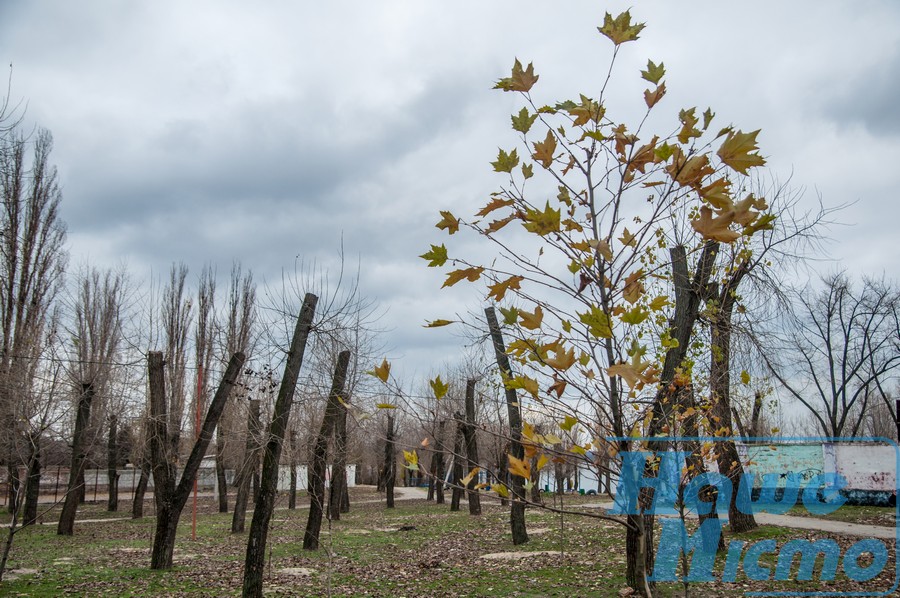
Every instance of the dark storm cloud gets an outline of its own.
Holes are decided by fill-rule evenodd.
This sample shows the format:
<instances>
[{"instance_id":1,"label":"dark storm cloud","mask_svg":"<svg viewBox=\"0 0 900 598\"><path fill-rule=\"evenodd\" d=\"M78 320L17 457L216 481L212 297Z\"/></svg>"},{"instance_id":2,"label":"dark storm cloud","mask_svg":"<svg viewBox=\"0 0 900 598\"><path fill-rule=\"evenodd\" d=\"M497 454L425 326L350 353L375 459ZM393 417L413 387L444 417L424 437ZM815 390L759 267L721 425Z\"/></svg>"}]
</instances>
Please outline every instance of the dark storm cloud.
<instances>
[{"instance_id":1,"label":"dark storm cloud","mask_svg":"<svg viewBox=\"0 0 900 598\"><path fill-rule=\"evenodd\" d=\"M900 134L900 60L900 45L894 47L892 53L881 56L879 61L844 81L842 86L837 90L826 105L826 113L841 125L854 124L861 124L874 136L895 136Z\"/></svg>"}]
</instances>

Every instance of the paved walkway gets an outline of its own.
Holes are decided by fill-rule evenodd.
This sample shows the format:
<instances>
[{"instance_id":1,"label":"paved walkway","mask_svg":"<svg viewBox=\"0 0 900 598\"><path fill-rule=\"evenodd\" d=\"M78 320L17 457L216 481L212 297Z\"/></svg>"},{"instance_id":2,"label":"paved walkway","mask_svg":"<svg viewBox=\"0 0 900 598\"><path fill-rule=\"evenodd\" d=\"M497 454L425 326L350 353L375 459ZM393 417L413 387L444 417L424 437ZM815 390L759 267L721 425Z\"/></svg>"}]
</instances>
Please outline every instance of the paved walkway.
<instances>
[{"instance_id":1,"label":"paved walkway","mask_svg":"<svg viewBox=\"0 0 900 598\"><path fill-rule=\"evenodd\" d=\"M769 525L798 529L821 531L843 535L866 538L897 539L897 527L880 526L809 517L769 514L771 513L756 513L755 518L758 524ZM612 501L583 504L582 508L594 508L608 510L614 506ZM727 520L727 514L723 514L723 519Z\"/></svg>"}]
</instances>

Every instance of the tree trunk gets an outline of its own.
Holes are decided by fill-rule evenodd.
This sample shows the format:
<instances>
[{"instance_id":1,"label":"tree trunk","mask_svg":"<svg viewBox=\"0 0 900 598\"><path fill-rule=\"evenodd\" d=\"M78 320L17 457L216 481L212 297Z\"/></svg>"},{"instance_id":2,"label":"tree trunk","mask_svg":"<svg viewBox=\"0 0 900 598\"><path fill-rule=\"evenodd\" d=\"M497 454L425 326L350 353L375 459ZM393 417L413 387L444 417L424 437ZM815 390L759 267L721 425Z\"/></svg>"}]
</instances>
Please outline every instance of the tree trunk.
<instances>
[{"instance_id":1,"label":"tree trunk","mask_svg":"<svg viewBox=\"0 0 900 598\"><path fill-rule=\"evenodd\" d=\"M225 446L226 444L225 433L221 426L218 426L216 432L216 453L215 460L216 480L218 495L218 509L219 513L228 513L228 487L226 474L225 457Z\"/></svg>"},{"instance_id":2,"label":"tree trunk","mask_svg":"<svg viewBox=\"0 0 900 598\"><path fill-rule=\"evenodd\" d=\"M150 474L149 460L142 459L140 470L140 474L133 498L132 503L132 519L139 519L143 517L143 509L146 491L148 486Z\"/></svg>"},{"instance_id":3,"label":"tree trunk","mask_svg":"<svg viewBox=\"0 0 900 598\"><path fill-rule=\"evenodd\" d=\"M291 511L296 509L297 479L297 469L298 465L297 460L297 434L295 430L290 431L290 481L288 501L288 507Z\"/></svg>"},{"instance_id":4,"label":"tree trunk","mask_svg":"<svg viewBox=\"0 0 900 598\"><path fill-rule=\"evenodd\" d=\"M23 517L23 526L27 526L36 523L37 517L42 467L40 450L41 448L41 439L40 434L34 433L29 435L29 454L25 494Z\"/></svg>"},{"instance_id":5,"label":"tree trunk","mask_svg":"<svg viewBox=\"0 0 900 598\"><path fill-rule=\"evenodd\" d=\"M87 441L86 436L90 419L90 410L95 391L92 383L82 385L82 392L78 400L72 450L72 454L68 486L57 530L57 535L72 535L74 530L74 524L77 511L78 499L77 491L79 478L83 480L83 471ZM81 486L82 490L84 485L82 480Z\"/></svg>"},{"instance_id":6,"label":"tree trunk","mask_svg":"<svg viewBox=\"0 0 900 598\"><path fill-rule=\"evenodd\" d=\"M139 479L132 498L132 519L139 519L143 517L143 510L145 495L149 481L151 463L150 454L150 439L152 432L152 428L150 419L148 414L145 418L143 423L144 431L143 437L144 441L139 460L140 474Z\"/></svg>"},{"instance_id":7,"label":"tree trunk","mask_svg":"<svg viewBox=\"0 0 900 598\"><path fill-rule=\"evenodd\" d=\"M248 504L252 477L258 467L258 442L260 425L260 401L256 399L248 402L247 432L244 455L237 479L237 493L235 501L231 529L231 533L242 533L245 528L246 513Z\"/></svg>"},{"instance_id":8,"label":"tree trunk","mask_svg":"<svg viewBox=\"0 0 900 598\"><path fill-rule=\"evenodd\" d=\"M241 372L245 357L243 353L235 353L231 358L222 380L211 402L199 435L185 464L180 480L176 486L174 458L169 452L172 446L171 439L168 433L163 353L152 351L149 355L148 365L151 427L150 446L156 508L156 526L151 556L151 569L171 569L179 517L190 494L201 463L231 391Z\"/></svg>"},{"instance_id":9,"label":"tree trunk","mask_svg":"<svg viewBox=\"0 0 900 598\"><path fill-rule=\"evenodd\" d=\"M451 484L452 490L450 511L459 511L463 490L460 486L460 482L465 475L463 463L463 425L463 415L457 412L454 417L456 424L454 439L452 463Z\"/></svg>"},{"instance_id":10,"label":"tree trunk","mask_svg":"<svg viewBox=\"0 0 900 598\"><path fill-rule=\"evenodd\" d=\"M520 476L510 476L511 498L510 520L513 543L517 545L527 542L528 538L525 521L525 502L524 479ZM514 389L506 387L505 392L508 415L510 435L510 454L517 459L524 459L524 448L521 442L522 421L518 398ZM487 307L485 312L498 366L503 380L511 380L513 375L494 307Z\"/></svg>"},{"instance_id":11,"label":"tree trunk","mask_svg":"<svg viewBox=\"0 0 900 598\"><path fill-rule=\"evenodd\" d=\"M669 324L671 337L679 342L666 351L660 376L659 388L654 398L648 437L658 436L665 425L671 425L675 401L673 382L677 368L681 367L689 351L691 338L704 298L708 291L709 282L719 246L717 241L706 241L703 247L692 280L689 272L686 248L681 245L670 247L670 254L675 300L674 312ZM626 531L626 551L643 548L644 566L639 570L634 568L640 557L629 552L626 556L626 578L633 589L644 594L654 585L641 577L647 572L653 570L653 514L643 515L642 527L629 526ZM666 449L666 443L650 442L650 451L661 451ZM641 492L641 508L649 506L649 493ZM648 466L647 476L653 475Z\"/></svg>"},{"instance_id":12,"label":"tree trunk","mask_svg":"<svg viewBox=\"0 0 900 598\"><path fill-rule=\"evenodd\" d=\"M394 443L394 419L392 415L387 415L387 428L382 479L383 479L386 495L386 508L394 508L394 489L396 473L395 470L396 461Z\"/></svg>"},{"instance_id":13,"label":"tree trunk","mask_svg":"<svg viewBox=\"0 0 900 598\"><path fill-rule=\"evenodd\" d=\"M118 487L119 475L117 471L118 457L118 441L117 416L111 416L109 422L107 453L108 491L108 499L107 510L115 513L118 509Z\"/></svg>"},{"instance_id":14,"label":"tree trunk","mask_svg":"<svg viewBox=\"0 0 900 598\"><path fill-rule=\"evenodd\" d=\"M479 465L479 458L476 432L475 407L474 397L476 380L469 379L466 386L465 403L466 418L463 432L466 450L467 465L468 471L466 475ZM480 495L475 488L479 476L475 475L467 485L467 500L470 515L481 515Z\"/></svg>"},{"instance_id":15,"label":"tree trunk","mask_svg":"<svg viewBox=\"0 0 900 598\"><path fill-rule=\"evenodd\" d=\"M314 294L306 293L293 335L289 352L274 408L272 420L268 428L267 440L265 445L259 495L256 502L247 544L242 592L243 596L257 598L262 596L262 581L268 530L276 498L279 467L283 443L288 425L295 391L318 299Z\"/></svg>"},{"instance_id":16,"label":"tree trunk","mask_svg":"<svg viewBox=\"0 0 900 598\"><path fill-rule=\"evenodd\" d=\"M18 460L10 460L7 466L7 509L8 513L13 514L17 512L20 487L21 482L19 476Z\"/></svg>"},{"instance_id":17,"label":"tree trunk","mask_svg":"<svg viewBox=\"0 0 900 598\"><path fill-rule=\"evenodd\" d=\"M446 421L439 421L437 438L435 440L435 477L434 481L435 485L435 498L436 504L444 504L444 479L445 475L444 452L443 438Z\"/></svg>"},{"instance_id":18,"label":"tree trunk","mask_svg":"<svg viewBox=\"0 0 900 598\"><path fill-rule=\"evenodd\" d=\"M339 411L334 432L335 441L334 446L335 453L332 463L332 470L328 509L328 517L333 520L340 520L340 513L344 511L344 500L348 494L347 486L346 465L347 421L347 408L342 403L339 407Z\"/></svg>"},{"instance_id":19,"label":"tree trunk","mask_svg":"<svg viewBox=\"0 0 900 598\"><path fill-rule=\"evenodd\" d=\"M339 399L343 392L350 356L350 351L342 351L338 357L333 379L331 390L328 397L321 427L314 446L312 467L310 467L310 509L302 547L306 550L317 550L319 545L319 537L324 509L324 484L326 472L327 447L329 438L333 433L340 414L341 405Z\"/></svg>"},{"instance_id":20,"label":"tree trunk","mask_svg":"<svg viewBox=\"0 0 900 598\"><path fill-rule=\"evenodd\" d=\"M738 507L740 481L744 471L733 437L735 435L731 415L730 373L731 341L731 326L737 288L747 270L745 264L733 271L719 294L718 309L714 311L710 324L711 341L710 354L710 388L713 401L712 415L717 421L716 426L727 428L732 438L726 438L716 443L715 451L719 472L729 478L733 489L729 506L729 526L732 532L741 533L754 529L758 526L752 513L744 513ZM758 412L754 403L754 419L758 419Z\"/></svg>"}]
</instances>

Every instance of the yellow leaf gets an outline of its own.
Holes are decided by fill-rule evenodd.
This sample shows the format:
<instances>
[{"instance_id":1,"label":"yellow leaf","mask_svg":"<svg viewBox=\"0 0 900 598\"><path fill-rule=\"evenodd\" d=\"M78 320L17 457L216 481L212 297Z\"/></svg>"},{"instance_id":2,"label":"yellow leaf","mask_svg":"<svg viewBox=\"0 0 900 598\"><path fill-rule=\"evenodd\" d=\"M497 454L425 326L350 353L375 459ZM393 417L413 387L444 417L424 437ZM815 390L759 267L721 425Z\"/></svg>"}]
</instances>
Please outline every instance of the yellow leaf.
<instances>
[{"instance_id":1,"label":"yellow leaf","mask_svg":"<svg viewBox=\"0 0 900 598\"><path fill-rule=\"evenodd\" d=\"M642 78L654 84L659 84L660 79L665 75L664 62L657 65L651 60L648 60L647 70L642 70L641 72Z\"/></svg>"},{"instance_id":2,"label":"yellow leaf","mask_svg":"<svg viewBox=\"0 0 900 598\"><path fill-rule=\"evenodd\" d=\"M495 172L504 172L511 173L513 168L519 164L519 160L516 149L514 149L508 153L504 149L499 149L497 161L491 162Z\"/></svg>"},{"instance_id":3,"label":"yellow leaf","mask_svg":"<svg viewBox=\"0 0 900 598\"><path fill-rule=\"evenodd\" d=\"M437 319L427 323L424 327L429 328L433 328L446 326L455 323L455 321L453 321L442 319Z\"/></svg>"},{"instance_id":4,"label":"yellow leaf","mask_svg":"<svg viewBox=\"0 0 900 598\"><path fill-rule=\"evenodd\" d=\"M593 239L589 241L589 246L595 249L599 255L607 261L613 261L613 255L610 246L608 242L604 240L593 240Z\"/></svg>"},{"instance_id":5,"label":"yellow leaf","mask_svg":"<svg viewBox=\"0 0 900 598\"><path fill-rule=\"evenodd\" d=\"M547 365L557 370L564 371L570 368L576 361L574 353L574 348L570 348L567 352L563 347L557 345L553 350L555 357L551 357L548 355L544 360Z\"/></svg>"},{"instance_id":6,"label":"yellow leaf","mask_svg":"<svg viewBox=\"0 0 900 598\"><path fill-rule=\"evenodd\" d=\"M536 464L536 468L537 470L541 470L549 461L549 457L546 455L542 454L538 459L537 463Z\"/></svg>"},{"instance_id":7,"label":"yellow leaf","mask_svg":"<svg viewBox=\"0 0 900 598\"><path fill-rule=\"evenodd\" d=\"M490 223L486 230L487 233L490 234L498 231L504 227L512 221L517 218L518 215L514 213L504 218L493 221Z\"/></svg>"},{"instance_id":8,"label":"yellow leaf","mask_svg":"<svg viewBox=\"0 0 900 598\"><path fill-rule=\"evenodd\" d=\"M509 389L521 389L531 394L536 400L539 392L538 381L526 375L520 375L514 377L506 382L505 387Z\"/></svg>"},{"instance_id":9,"label":"yellow leaf","mask_svg":"<svg viewBox=\"0 0 900 598\"><path fill-rule=\"evenodd\" d=\"M659 311L669 304L668 297L666 296L658 296L651 301L649 306L652 311Z\"/></svg>"},{"instance_id":10,"label":"yellow leaf","mask_svg":"<svg viewBox=\"0 0 900 598\"><path fill-rule=\"evenodd\" d=\"M644 91L644 96L645 102L648 108L653 108L666 93L666 89L665 82L662 82L652 91L648 89Z\"/></svg>"},{"instance_id":11,"label":"yellow leaf","mask_svg":"<svg viewBox=\"0 0 900 598\"><path fill-rule=\"evenodd\" d=\"M471 282L474 282L478 280L485 268L480 267L469 267L471 268L460 269L452 271L448 274L442 288L452 286L461 280L466 279Z\"/></svg>"},{"instance_id":12,"label":"yellow leaf","mask_svg":"<svg viewBox=\"0 0 900 598\"><path fill-rule=\"evenodd\" d=\"M629 231L627 227L624 230L622 235L618 240L624 244L622 245L631 246L635 246L636 244L635 236Z\"/></svg>"},{"instance_id":13,"label":"yellow leaf","mask_svg":"<svg viewBox=\"0 0 900 598\"><path fill-rule=\"evenodd\" d=\"M631 23L631 16L629 11L625 11L614 18L608 13L605 14L603 27L598 27L599 32L610 39L617 46L626 42L638 39L639 34L646 25L642 23Z\"/></svg>"},{"instance_id":14,"label":"yellow leaf","mask_svg":"<svg viewBox=\"0 0 900 598\"><path fill-rule=\"evenodd\" d=\"M559 399L564 392L567 386L567 382L565 380L556 378L554 373L554 382L547 390L548 393L552 392L556 394Z\"/></svg>"},{"instance_id":15,"label":"yellow leaf","mask_svg":"<svg viewBox=\"0 0 900 598\"><path fill-rule=\"evenodd\" d=\"M491 486L491 489L497 493L497 495L503 498L509 498L509 492L506 486L502 483L498 483Z\"/></svg>"},{"instance_id":16,"label":"yellow leaf","mask_svg":"<svg viewBox=\"0 0 900 598\"><path fill-rule=\"evenodd\" d=\"M442 381L439 374L435 379L429 382L431 388L434 394L436 399L440 399L444 397L448 392L449 386Z\"/></svg>"},{"instance_id":17,"label":"yellow leaf","mask_svg":"<svg viewBox=\"0 0 900 598\"><path fill-rule=\"evenodd\" d=\"M431 250L419 256L421 258L429 261L428 267L438 267L444 265L448 258L446 247L442 243L440 246L431 244Z\"/></svg>"},{"instance_id":18,"label":"yellow leaf","mask_svg":"<svg viewBox=\"0 0 900 598\"><path fill-rule=\"evenodd\" d=\"M480 470L480 467L474 467L467 475L459 480L459 484L462 486L467 487L472 480L473 480Z\"/></svg>"},{"instance_id":19,"label":"yellow leaf","mask_svg":"<svg viewBox=\"0 0 900 598\"><path fill-rule=\"evenodd\" d=\"M534 74L533 64L530 62L525 70L518 59L516 59L512 70L511 77L500 79L493 89L501 89L504 91L509 91L528 92L539 79L539 75Z\"/></svg>"},{"instance_id":20,"label":"yellow leaf","mask_svg":"<svg viewBox=\"0 0 900 598\"><path fill-rule=\"evenodd\" d=\"M459 221L450 211L440 211L440 215L442 216L442 220L435 226L440 229L446 229L451 235L459 230Z\"/></svg>"},{"instance_id":21,"label":"yellow leaf","mask_svg":"<svg viewBox=\"0 0 900 598\"><path fill-rule=\"evenodd\" d=\"M543 317L543 312L540 305L536 305L534 312L528 312L522 309L518 309L518 314L521 320L521 326L531 330L536 330L540 328Z\"/></svg>"},{"instance_id":22,"label":"yellow leaf","mask_svg":"<svg viewBox=\"0 0 900 598\"><path fill-rule=\"evenodd\" d=\"M560 219L561 215L560 210L551 208L547 201L544 211L528 208L525 213L523 227L530 232L543 236L553 232L559 232L560 228Z\"/></svg>"},{"instance_id":23,"label":"yellow leaf","mask_svg":"<svg viewBox=\"0 0 900 598\"><path fill-rule=\"evenodd\" d=\"M732 230L728 227L734 220L735 211L729 211L714 218L712 216L712 210L706 206L701 206L699 217L691 222L692 226L703 238L723 242L729 243L734 241L741 236L738 232Z\"/></svg>"},{"instance_id":24,"label":"yellow leaf","mask_svg":"<svg viewBox=\"0 0 900 598\"><path fill-rule=\"evenodd\" d=\"M584 456L586 454L586 450L582 447L578 445L575 445L570 449L572 453L573 453Z\"/></svg>"},{"instance_id":25,"label":"yellow leaf","mask_svg":"<svg viewBox=\"0 0 900 598\"><path fill-rule=\"evenodd\" d=\"M765 159L755 152L758 148L756 138L760 130L744 133L740 131L730 131L720 147L717 154L722 161L734 170L742 174L747 174L749 168L760 166L766 163Z\"/></svg>"},{"instance_id":26,"label":"yellow leaf","mask_svg":"<svg viewBox=\"0 0 900 598\"><path fill-rule=\"evenodd\" d=\"M578 424L578 419L570 415L567 415L564 420L564 421L559 423L560 428L565 431L571 431L574 425Z\"/></svg>"},{"instance_id":27,"label":"yellow leaf","mask_svg":"<svg viewBox=\"0 0 900 598\"><path fill-rule=\"evenodd\" d=\"M578 313L580 321L589 327L589 331L594 337L601 338L612 338L612 332L608 315L599 307L595 305L591 305L590 310L585 313ZM583 357L586 361L589 357L585 358ZM581 364L586 365L586 362Z\"/></svg>"},{"instance_id":28,"label":"yellow leaf","mask_svg":"<svg viewBox=\"0 0 900 598\"><path fill-rule=\"evenodd\" d=\"M749 373L745 370L742 370L741 374L740 375L741 382L745 385L749 385L751 381L751 377Z\"/></svg>"},{"instance_id":29,"label":"yellow leaf","mask_svg":"<svg viewBox=\"0 0 900 598\"><path fill-rule=\"evenodd\" d=\"M634 304L635 302L639 300L644 291L644 286L642 280L644 273L643 269L640 269L633 272L626 278L623 290L623 298L630 303Z\"/></svg>"},{"instance_id":30,"label":"yellow leaf","mask_svg":"<svg viewBox=\"0 0 900 598\"><path fill-rule=\"evenodd\" d=\"M553 155L557 147L557 143L552 131L548 130L544 142L533 142L533 144L535 151L532 156L536 161L540 162L543 168L547 169L552 165L553 159Z\"/></svg>"},{"instance_id":31,"label":"yellow leaf","mask_svg":"<svg viewBox=\"0 0 900 598\"><path fill-rule=\"evenodd\" d=\"M527 422L523 422L522 437L529 440L533 440L535 435L535 430L533 425Z\"/></svg>"},{"instance_id":32,"label":"yellow leaf","mask_svg":"<svg viewBox=\"0 0 900 598\"><path fill-rule=\"evenodd\" d=\"M531 470L530 465L527 461L518 459L512 455L507 455L509 463L509 472L513 475L517 475L526 479L530 479L531 475Z\"/></svg>"},{"instance_id":33,"label":"yellow leaf","mask_svg":"<svg viewBox=\"0 0 900 598\"><path fill-rule=\"evenodd\" d=\"M520 289L520 282L525 278L521 276L513 276L505 280L489 286L490 291L487 298L493 298L498 302L502 301L507 290L516 290Z\"/></svg>"},{"instance_id":34,"label":"yellow leaf","mask_svg":"<svg viewBox=\"0 0 900 598\"><path fill-rule=\"evenodd\" d=\"M477 216L483 217L498 209L512 205L514 200L510 199L502 199L494 196L488 204L477 213Z\"/></svg>"},{"instance_id":35,"label":"yellow leaf","mask_svg":"<svg viewBox=\"0 0 900 598\"><path fill-rule=\"evenodd\" d=\"M367 373L376 377L384 383L387 383L389 377L391 366L389 362L385 358L381 365L375 367L373 371L368 371Z\"/></svg>"},{"instance_id":36,"label":"yellow leaf","mask_svg":"<svg viewBox=\"0 0 900 598\"><path fill-rule=\"evenodd\" d=\"M392 404L388 403L377 403L375 408L382 409L396 409L396 406Z\"/></svg>"},{"instance_id":37,"label":"yellow leaf","mask_svg":"<svg viewBox=\"0 0 900 598\"><path fill-rule=\"evenodd\" d=\"M408 451L404 450L403 452L406 463L406 468L407 468L413 471L417 471L419 467L418 466L418 456L416 450Z\"/></svg>"}]
</instances>

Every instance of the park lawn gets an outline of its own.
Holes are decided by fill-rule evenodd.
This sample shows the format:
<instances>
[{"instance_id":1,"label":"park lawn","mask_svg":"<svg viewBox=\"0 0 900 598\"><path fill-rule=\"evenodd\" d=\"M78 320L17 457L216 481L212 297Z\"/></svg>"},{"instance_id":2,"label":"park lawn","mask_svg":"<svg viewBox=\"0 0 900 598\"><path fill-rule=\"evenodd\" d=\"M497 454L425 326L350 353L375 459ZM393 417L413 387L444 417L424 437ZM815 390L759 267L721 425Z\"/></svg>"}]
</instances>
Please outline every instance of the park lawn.
<instances>
[{"instance_id":1,"label":"park lawn","mask_svg":"<svg viewBox=\"0 0 900 598\"><path fill-rule=\"evenodd\" d=\"M509 536L508 511L492 501L485 501L483 516L469 517L464 503L460 512L451 513L448 505L438 505L422 500L403 500L391 511L380 502L357 504L338 521L323 522L322 547L318 552L302 551L302 536L309 511L276 509L269 535L270 558L265 585L267 593L296 596L526 596L616 596L624 586L624 530L619 524L592 518L558 515L537 509L528 509L527 517L531 540L524 546L513 546ZM187 509L182 519L172 572L149 571L148 564L154 521L152 517L76 525L75 537L56 537L54 525L34 526L17 533L8 568L33 571L0 584L1 595L55 596L59 595L176 596L207 596L240 595L246 536L229 534L231 514L208 513L198 517L197 540L191 540L191 515ZM742 578L735 584L706 584L692 587L692 596L740 596L749 589L778 590L777 584L748 582ZM806 535L793 530L769 527L741 536L746 541L773 538L780 542ZM482 559L485 554L502 552L541 553L511 560ZM684 595L679 584L662 585L661 596ZM839 581L827 586L830 591L859 590L858 586ZM822 589L822 583L810 582L788 588L810 592Z\"/></svg>"}]
</instances>

